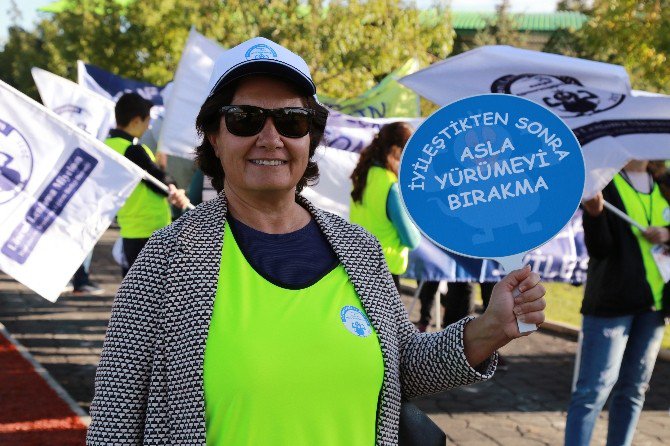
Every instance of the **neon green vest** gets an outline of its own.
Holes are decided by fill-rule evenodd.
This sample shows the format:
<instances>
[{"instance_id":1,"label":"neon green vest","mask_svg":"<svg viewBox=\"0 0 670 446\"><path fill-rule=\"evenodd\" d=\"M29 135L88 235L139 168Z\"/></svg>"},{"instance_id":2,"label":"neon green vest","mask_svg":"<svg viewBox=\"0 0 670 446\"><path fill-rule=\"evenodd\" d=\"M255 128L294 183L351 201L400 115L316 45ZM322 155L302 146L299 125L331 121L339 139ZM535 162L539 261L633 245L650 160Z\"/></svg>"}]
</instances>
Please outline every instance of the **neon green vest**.
<instances>
[{"instance_id":1,"label":"neon green vest","mask_svg":"<svg viewBox=\"0 0 670 446\"><path fill-rule=\"evenodd\" d=\"M657 184L655 184L651 193L645 194L637 191L618 173L614 178L614 183L618 192L622 199L627 215L637 222L644 226L667 226L670 221L670 209ZM651 252L653 245L642 236L639 229L631 225L631 229L636 237L642 256L647 280L652 291L656 309L660 310L662 306L662 295L664 282Z\"/></svg>"},{"instance_id":2,"label":"neon green vest","mask_svg":"<svg viewBox=\"0 0 670 446\"><path fill-rule=\"evenodd\" d=\"M338 266L315 284L304 289L290 290L274 285L257 273L241 252L228 225L226 225L217 287L204 358L204 382L206 437L208 446L274 445L299 446L327 445L374 446L376 435L376 417L384 370L383 358L378 338L342 265Z\"/></svg>"},{"instance_id":3,"label":"neon green vest","mask_svg":"<svg viewBox=\"0 0 670 446\"><path fill-rule=\"evenodd\" d=\"M386 203L391 186L398 181L397 176L389 170L373 165L368 172L367 179L361 203L350 200L350 221L363 227L375 236L381 244L391 274L403 274L407 269L409 253L409 249L401 243L398 233L392 222L388 219L386 211Z\"/></svg>"},{"instance_id":4,"label":"neon green vest","mask_svg":"<svg viewBox=\"0 0 670 446\"><path fill-rule=\"evenodd\" d=\"M117 213L117 220L120 227L120 234L122 238L149 238L153 232L166 226L171 223L171 213L169 204L166 198L150 189L146 184L140 182ZM126 139L119 137L105 139L105 143L123 156L132 143ZM141 145L154 163L156 158L148 147Z\"/></svg>"}]
</instances>

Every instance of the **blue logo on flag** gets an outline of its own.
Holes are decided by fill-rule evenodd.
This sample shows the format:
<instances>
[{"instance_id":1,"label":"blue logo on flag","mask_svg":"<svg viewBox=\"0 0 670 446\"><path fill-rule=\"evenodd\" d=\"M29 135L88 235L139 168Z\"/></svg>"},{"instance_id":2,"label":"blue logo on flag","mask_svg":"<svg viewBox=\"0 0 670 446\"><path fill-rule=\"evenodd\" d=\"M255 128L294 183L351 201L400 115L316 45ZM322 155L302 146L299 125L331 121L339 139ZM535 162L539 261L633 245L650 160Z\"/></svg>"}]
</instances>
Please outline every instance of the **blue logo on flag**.
<instances>
[{"instance_id":1,"label":"blue logo on flag","mask_svg":"<svg viewBox=\"0 0 670 446\"><path fill-rule=\"evenodd\" d=\"M57 114L62 117L66 120L73 123L83 130L87 132L87 121L91 119L91 114L85 109L79 106L71 104L67 104L56 108L53 111Z\"/></svg>"},{"instance_id":2,"label":"blue logo on flag","mask_svg":"<svg viewBox=\"0 0 670 446\"><path fill-rule=\"evenodd\" d=\"M246 59L274 59L278 57L276 51L269 46L265 44L257 44L248 49L245 54Z\"/></svg>"},{"instance_id":3,"label":"blue logo on flag","mask_svg":"<svg viewBox=\"0 0 670 446\"><path fill-rule=\"evenodd\" d=\"M11 125L1 120L0 121L0 204L6 203L19 195L25 188L31 177L33 166L33 157L32 152L27 142L21 133Z\"/></svg>"},{"instance_id":4,"label":"blue logo on flag","mask_svg":"<svg viewBox=\"0 0 670 446\"><path fill-rule=\"evenodd\" d=\"M402 199L411 218L423 233L438 245L455 253L477 258L500 258L530 251L554 237L570 219L579 205L584 186L585 168L580 146L573 133L559 117L543 107L528 100L510 95L490 94L466 98L444 107L433 114L420 126L408 142L402 156L399 178Z\"/></svg>"},{"instance_id":5,"label":"blue logo on flag","mask_svg":"<svg viewBox=\"0 0 670 446\"><path fill-rule=\"evenodd\" d=\"M345 327L352 333L360 337L368 337L372 332L372 327L365 314L358 308L351 306L346 306L341 309L340 316Z\"/></svg>"}]
</instances>

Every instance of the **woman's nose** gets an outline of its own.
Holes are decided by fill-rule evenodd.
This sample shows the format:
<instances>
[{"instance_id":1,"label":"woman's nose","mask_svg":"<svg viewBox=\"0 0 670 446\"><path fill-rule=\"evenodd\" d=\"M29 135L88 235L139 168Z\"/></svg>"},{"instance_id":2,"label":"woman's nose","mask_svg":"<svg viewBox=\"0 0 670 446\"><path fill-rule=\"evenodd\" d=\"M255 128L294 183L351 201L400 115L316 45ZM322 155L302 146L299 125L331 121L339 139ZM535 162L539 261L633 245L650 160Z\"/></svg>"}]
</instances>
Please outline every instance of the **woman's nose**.
<instances>
[{"instance_id":1,"label":"woman's nose","mask_svg":"<svg viewBox=\"0 0 670 446\"><path fill-rule=\"evenodd\" d=\"M283 147L283 142L279 133L275 127L274 122L272 117L268 117L265 122L263 127L260 132L258 136L257 144L258 146L271 149Z\"/></svg>"}]
</instances>

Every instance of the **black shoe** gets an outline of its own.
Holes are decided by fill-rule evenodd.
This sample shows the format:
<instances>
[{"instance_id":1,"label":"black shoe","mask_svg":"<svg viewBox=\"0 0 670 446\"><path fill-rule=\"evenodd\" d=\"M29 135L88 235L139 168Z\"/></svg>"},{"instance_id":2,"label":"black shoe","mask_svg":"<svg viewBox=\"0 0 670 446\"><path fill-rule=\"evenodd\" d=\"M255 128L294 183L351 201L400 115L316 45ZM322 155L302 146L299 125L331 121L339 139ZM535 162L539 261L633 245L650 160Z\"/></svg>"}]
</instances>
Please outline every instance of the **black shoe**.
<instances>
[{"instance_id":1,"label":"black shoe","mask_svg":"<svg viewBox=\"0 0 670 446\"><path fill-rule=\"evenodd\" d=\"M99 295L104 294L105 290L92 282L89 282L85 284L74 288L72 293L75 295Z\"/></svg>"}]
</instances>

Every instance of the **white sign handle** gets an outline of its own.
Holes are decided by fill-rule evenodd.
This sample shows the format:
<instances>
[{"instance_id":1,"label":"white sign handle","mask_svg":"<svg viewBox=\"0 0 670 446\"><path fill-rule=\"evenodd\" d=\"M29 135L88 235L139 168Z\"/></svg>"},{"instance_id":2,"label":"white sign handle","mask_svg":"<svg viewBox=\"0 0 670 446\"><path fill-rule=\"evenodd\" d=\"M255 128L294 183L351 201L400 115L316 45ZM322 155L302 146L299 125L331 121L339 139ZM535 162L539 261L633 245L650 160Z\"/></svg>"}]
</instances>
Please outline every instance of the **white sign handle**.
<instances>
[{"instance_id":1,"label":"white sign handle","mask_svg":"<svg viewBox=\"0 0 670 446\"><path fill-rule=\"evenodd\" d=\"M525 253L493 259L500 263L506 274L516 269L520 269L523 265L523 260ZM536 331L538 327L534 324L523 322L517 316L517 325L520 333L524 333ZM513 288L512 294L514 298L520 295L519 287Z\"/></svg>"}]
</instances>

